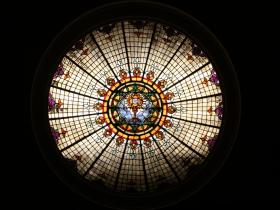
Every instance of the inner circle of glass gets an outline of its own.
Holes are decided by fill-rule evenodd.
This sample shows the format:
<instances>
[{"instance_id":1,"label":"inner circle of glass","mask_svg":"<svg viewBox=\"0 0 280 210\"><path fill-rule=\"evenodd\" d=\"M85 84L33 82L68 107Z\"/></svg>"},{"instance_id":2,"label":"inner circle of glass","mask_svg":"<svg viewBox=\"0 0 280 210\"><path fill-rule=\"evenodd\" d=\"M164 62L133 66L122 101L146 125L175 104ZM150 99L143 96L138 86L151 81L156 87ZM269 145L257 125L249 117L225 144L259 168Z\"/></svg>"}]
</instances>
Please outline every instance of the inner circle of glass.
<instances>
[{"instance_id":1,"label":"inner circle of glass","mask_svg":"<svg viewBox=\"0 0 280 210\"><path fill-rule=\"evenodd\" d=\"M71 162L74 170L91 183L96 182L111 190L125 192L151 192L158 191L167 186L179 184L188 178L193 170L203 164L214 148L222 125L223 113L223 103L222 90L217 72L222 70L215 69L203 49L184 33L168 25L149 20L124 20L104 25L93 30L76 41L66 53L56 68L49 91L48 100L48 111L50 131L60 153L66 160Z\"/></svg>"},{"instance_id":2,"label":"inner circle of glass","mask_svg":"<svg viewBox=\"0 0 280 210\"><path fill-rule=\"evenodd\" d=\"M149 132L153 134L157 134L163 124L167 122L165 118L167 111L167 105L163 103L166 101L168 94L162 93L161 86L152 82L149 76L152 72L147 72L148 78L140 76L140 71L138 68L134 68L133 75L130 79L127 75L122 77L120 83L116 82L107 93L105 99L108 99L107 105L103 105L104 109L104 114L102 117L109 125L109 130L115 133L119 131L119 135L129 140L144 140L149 138ZM120 76L121 74L122 70L120 70ZM137 71L139 74L136 74Z\"/></svg>"}]
</instances>

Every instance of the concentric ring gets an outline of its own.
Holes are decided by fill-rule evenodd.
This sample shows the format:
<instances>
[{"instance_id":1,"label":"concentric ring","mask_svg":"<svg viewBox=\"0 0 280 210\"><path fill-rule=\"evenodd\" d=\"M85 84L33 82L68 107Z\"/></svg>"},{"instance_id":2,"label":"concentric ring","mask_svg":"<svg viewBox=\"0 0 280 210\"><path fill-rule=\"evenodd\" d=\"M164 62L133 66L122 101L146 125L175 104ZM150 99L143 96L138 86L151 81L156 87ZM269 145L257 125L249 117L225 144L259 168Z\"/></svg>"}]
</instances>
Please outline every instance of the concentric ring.
<instances>
[{"instance_id":1,"label":"concentric ring","mask_svg":"<svg viewBox=\"0 0 280 210\"><path fill-rule=\"evenodd\" d=\"M108 92L105 98L104 98L107 102L103 109L105 121L109 126L111 130L115 133L119 131L118 135L130 140L142 140L148 138L150 134L154 135L162 128L159 126L163 126L166 118L167 110L166 100L164 95L159 85L153 83L152 81L145 78L142 79L138 77L129 78L123 79L119 83L115 83ZM132 118L129 122L122 118L122 120L119 119L120 110L118 102L123 102L127 100L132 94L137 95L143 98L148 104L152 104L150 108L141 111L151 112L149 113L149 119L138 120L140 119L136 117ZM130 117L132 109L127 111ZM136 123L132 122L132 120L136 120Z\"/></svg>"}]
</instances>

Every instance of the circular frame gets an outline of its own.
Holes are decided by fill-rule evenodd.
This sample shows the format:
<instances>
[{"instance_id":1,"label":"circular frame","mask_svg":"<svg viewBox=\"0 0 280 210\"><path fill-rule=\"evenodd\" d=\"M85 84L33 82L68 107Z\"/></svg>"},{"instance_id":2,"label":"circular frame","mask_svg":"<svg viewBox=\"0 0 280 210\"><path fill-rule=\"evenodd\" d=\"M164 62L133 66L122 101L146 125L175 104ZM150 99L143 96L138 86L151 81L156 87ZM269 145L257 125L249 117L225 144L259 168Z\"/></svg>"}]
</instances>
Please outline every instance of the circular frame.
<instances>
[{"instance_id":1,"label":"circular frame","mask_svg":"<svg viewBox=\"0 0 280 210\"><path fill-rule=\"evenodd\" d=\"M190 16L179 10L169 6L157 3L137 2L124 2L111 4L97 8L81 16L66 27L54 40L50 45L44 54L39 64L33 84L31 102L31 109L33 128L41 152L50 166L59 178L72 189L88 199L94 202L107 207L129 209L157 208L175 203L191 195L207 183L217 172L224 162L232 147L238 131L240 116L240 95L238 83L234 68L227 54L222 46L212 33L207 30L202 24ZM97 185L93 187L78 174L74 172L65 160L61 156L54 141L51 141L52 137L48 121L48 94L53 74L58 63L70 48L72 43L79 39L83 35L100 26L112 21L131 18L143 18L161 22L173 26L183 32L203 48L216 69L218 69L217 73L220 79L220 84L223 90L223 94L224 112L222 126L214 150L200 167L191 174L186 182L167 191L163 190L155 193L133 195L126 193L115 193L108 191L101 186Z\"/></svg>"},{"instance_id":2,"label":"circular frame","mask_svg":"<svg viewBox=\"0 0 280 210\"><path fill-rule=\"evenodd\" d=\"M124 88L128 88L134 83L138 83L140 84L138 85L156 92L159 95L156 97L158 100L159 104L163 106L163 108L160 112L160 113L156 122L158 125L159 121L164 121L166 117L165 117L161 115L166 114L167 110L167 106L162 104L164 103L162 102L166 102L164 98L164 94L160 91L158 87L151 82L146 79L143 79L143 81L140 81L140 78L132 77L132 81L128 78L123 80L121 80L121 84L116 83L115 85L111 87L111 89L108 94L104 97L104 100L108 100L107 104L103 109L103 113L108 113L106 117L105 118L106 124L112 129L114 133L119 132L118 135L120 135L124 138L128 138L130 140L137 139L139 139L134 136L139 136L133 134L129 135L125 134L123 129L119 128L120 127L113 125L115 124L115 120L114 120L111 112L108 108L114 99L115 95L115 93L114 92ZM145 133L139 134L142 140L148 137L150 135L146 134L150 132L155 135L160 129L161 128L157 125L149 128L143 131L141 131Z\"/></svg>"}]
</instances>

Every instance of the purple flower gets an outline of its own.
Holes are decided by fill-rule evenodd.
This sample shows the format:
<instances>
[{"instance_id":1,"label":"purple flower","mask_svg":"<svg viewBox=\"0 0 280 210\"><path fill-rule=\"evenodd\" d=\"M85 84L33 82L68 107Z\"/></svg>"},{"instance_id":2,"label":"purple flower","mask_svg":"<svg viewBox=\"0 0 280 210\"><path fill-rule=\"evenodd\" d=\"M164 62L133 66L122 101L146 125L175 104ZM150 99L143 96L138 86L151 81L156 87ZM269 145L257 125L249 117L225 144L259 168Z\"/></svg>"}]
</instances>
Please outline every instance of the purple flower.
<instances>
[{"instance_id":1,"label":"purple flower","mask_svg":"<svg viewBox=\"0 0 280 210\"><path fill-rule=\"evenodd\" d=\"M215 144L217 139L217 135L216 135L213 137L208 139L207 142L207 143L209 150L212 150Z\"/></svg>"},{"instance_id":2,"label":"purple flower","mask_svg":"<svg viewBox=\"0 0 280 210\"><path fill-rule=\"evenodd\" d=\"M217 75L215 71L213 69L211 72L211 77L210 75L209 81L218 86L219 84L219 80Z\"/></svg>"},{"instance_id":3,"label":"purple flower","mask_svg":"<svg viewBox=\"0 0 280 210\"><path fill-rule=\"evenodd\" d=\"M48 99L48 111L50 111L54 109L55 105L55 101L51 94L49 94Z\"/></svg>"},{"instance_id":4,"label":"purple flower","mask_svg":"<svg viewBox=\"0 0 280 210\"><path fill-rule=\"evenodd\" d=\"M221 120L223 115L223 110L222 103L218 103L220 104L215 108L215 112L218 118Z\"/></svg>"},{"instance_id":5,"label":"purple flower","mask_svg":"<svg viewBox=\"0 0 280 210\"><path fill-rule=\"evenodd\" d=\"M205 57L206 57L205 53L197 46L194 44L192 46L192 54L196 56Z\"/></svg>"},{"instance_id":6,"label":"purple flower","mask_svg":"<svg viewBox=\"0 0 280 210\"><path fill-rule=\"evenodd\" d=\"M83 38L80 40L79 40L72 46L71 51L82 50L83 50L84 46L84 43L85 39Z\"/></svg>"},{"instance_id":7,"label":"purple flower","mask_svg":"<svg viewBox=\"0 0 280 210\"><path fill-rule=\"evenodd\" d=\"M61 65L60 64L57 68L56 72L54 74L53 79L55 79L60 76L64 75L64 71Z\"/></svg>"},{"instance_id":8,"label":"purple flower","mask_svg":"<svg viewBox=\"0 0 280 210\"><path fill-rule=\"evenodd\" d=\"M60 134L58 131L51 127L51 133L53 137L57 142L58 138L59 140Z\"/></svg>"}]
</instances>

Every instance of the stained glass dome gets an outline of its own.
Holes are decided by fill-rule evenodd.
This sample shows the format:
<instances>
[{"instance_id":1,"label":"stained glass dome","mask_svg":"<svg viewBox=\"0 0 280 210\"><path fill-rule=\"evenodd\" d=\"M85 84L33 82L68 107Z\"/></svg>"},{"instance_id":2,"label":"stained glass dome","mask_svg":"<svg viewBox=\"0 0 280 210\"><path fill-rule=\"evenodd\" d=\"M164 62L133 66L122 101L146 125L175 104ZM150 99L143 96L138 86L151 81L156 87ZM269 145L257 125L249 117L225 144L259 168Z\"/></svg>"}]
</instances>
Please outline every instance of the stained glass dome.
<instances>
[{"instance_id":1,"label":"stained glass dome","mask_svg":"<svg viewBox=\"0 0 280 210\"><path fill-rule=\"evenodd\" d=\"M193 34L190 26L186 28L152 16L151 12L145 15L125 16L120 15L114 20L96 21L87 29L89 21L84 19L86 30L74 31L66 30L65 34L73 34L66 44L61 38L64 48L55 47L56 54L48 68L48 85L45 86L44 103L45 129L48 133L48 142L42 143L52 145L53 152L75 176L85 184L93 189L112 194L112 195L147 196L178 188L183 184L190 182L191 178L209 162L218 149L220 142L228 140L220 138L225 130L226 111L230 105L225 102L227 88L226 77L220 72L228 71L226 65L222 68L217 62L214 54ZM94 14L100 14L97 9Z\"/></svg>"}]
</instances>

